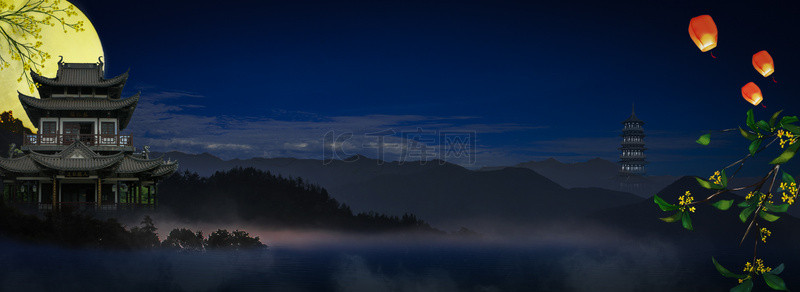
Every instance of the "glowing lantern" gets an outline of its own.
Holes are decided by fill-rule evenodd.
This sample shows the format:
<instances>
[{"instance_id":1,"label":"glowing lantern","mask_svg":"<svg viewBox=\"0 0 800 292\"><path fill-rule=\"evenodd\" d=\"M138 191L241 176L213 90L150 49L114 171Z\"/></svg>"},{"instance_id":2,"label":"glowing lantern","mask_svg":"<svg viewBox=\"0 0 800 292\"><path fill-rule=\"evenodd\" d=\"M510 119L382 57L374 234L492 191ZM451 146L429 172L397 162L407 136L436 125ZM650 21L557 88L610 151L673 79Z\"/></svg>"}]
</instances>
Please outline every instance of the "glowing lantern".
<instances>
[{"instance_id":1,"label":"glowing lantern","mask_svg":"<svg viewBox=\"0 0 800 292\"><path fill-rule=\"evenodd\" d=\"M742 94L745 100L746 100L755 106L759 104L763 99L763 97L760 89L754 82L750 82L742 87Z\"/></svg>"},{"instance_id":2,"label":"glowing lantern","mask_svg":"<svg viewBox=\"0 0 800 292\"><path fill-rule=\"evenodd\" d=\"M701 15L691 19L688 30L690 36L693 41L702 52L706 52L709 51L717 46L718 32L715 24L712 18L708 15Z\"/></svg>"},{"instance_id":3,"label":"glowing lantern","mask_svg":"<svg viewBox=\"0 0 800 292\"><path fill-rule=\"evenodd\" d=\"M767 77L774 73L774 62L771 56L765 49L753 55L752 59L752 63L754 67L762 76ZM773 81L777 83L777 80L776 82L773 77Z\"/></svg>"}]
</instances>

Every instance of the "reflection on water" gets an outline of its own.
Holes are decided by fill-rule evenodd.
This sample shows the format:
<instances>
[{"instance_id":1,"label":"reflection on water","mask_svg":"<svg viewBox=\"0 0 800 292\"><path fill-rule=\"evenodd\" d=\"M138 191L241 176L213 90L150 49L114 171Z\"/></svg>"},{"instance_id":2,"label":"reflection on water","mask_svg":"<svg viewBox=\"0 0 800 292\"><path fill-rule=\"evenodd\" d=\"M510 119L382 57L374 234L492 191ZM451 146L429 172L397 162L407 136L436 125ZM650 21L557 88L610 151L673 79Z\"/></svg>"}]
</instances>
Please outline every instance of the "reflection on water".
<instances>
[{"instance_id":1,"label":"reflection on water","mask_svg":"<svg viewBox=\"0 0 800 292\"><path fill-rule=\"evenodd\" d=\"M4 241L0 245L0 290L5 291L320 291L702 291L704 286L729 287L704 260L696 260L682 255L666 243L636 241L614 246L539 246L530 249L520 245L480 244L424 243L389 245L316 246L309 248L272 247L268 250L191 253L160 250L132 252L64 249L59 247L33 246Z\"/></svg>"}]
</instances>

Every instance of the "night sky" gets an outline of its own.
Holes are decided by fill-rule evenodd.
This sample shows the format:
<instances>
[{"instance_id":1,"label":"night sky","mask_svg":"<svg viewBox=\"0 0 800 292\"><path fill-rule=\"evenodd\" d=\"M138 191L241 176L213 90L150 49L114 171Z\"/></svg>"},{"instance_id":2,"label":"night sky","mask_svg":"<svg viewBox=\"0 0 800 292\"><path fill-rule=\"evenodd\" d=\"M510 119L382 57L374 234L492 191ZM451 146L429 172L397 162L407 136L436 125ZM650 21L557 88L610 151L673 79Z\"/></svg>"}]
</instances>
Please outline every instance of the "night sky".
<instances>
[{"instance_id":1,"label":"night sky","mask_svg":"<svg viewBox=\"0 0 800 292\"><path fill-rule=\"evenodd\" d=\"M617 161L622 124L635 102L637 116L645 122L649 174L706 175L745 154L748 142L735 133L712 136L712 145L702 147L693 141L708 130L743 126L746 111L753 107L742 99L740 89L746 82L755 81L764 92L766 108L754 109L761 119L779 109L800 115L800 48L798 6L762 1L743 4L662 1L670 4L561 1L546 4L518 1L73 1L93 22L105 49L107 78L131 69L125 95L142 91L142 101L128 130L138 145L151 145L153 151L208 152L224 158L277 157L322 158L325 133L353 133L336 158L357 153L378 158L377 138L363 134L389 130L396 131L384 140L384 160L402 159L404 145L415 145L404 133L475 133L476 149L474 162L462 157L442 157L470 168L513 164L552 157L568 163L599 157ZM713 52L717 59L699 51L686 32L691 17L710 13L719 28L719 45ZM751 55L766 48L775 60L777 85L757 73L751 65ZM751 176L769 167L753 163Z\"/></svg>"}]
</instances>

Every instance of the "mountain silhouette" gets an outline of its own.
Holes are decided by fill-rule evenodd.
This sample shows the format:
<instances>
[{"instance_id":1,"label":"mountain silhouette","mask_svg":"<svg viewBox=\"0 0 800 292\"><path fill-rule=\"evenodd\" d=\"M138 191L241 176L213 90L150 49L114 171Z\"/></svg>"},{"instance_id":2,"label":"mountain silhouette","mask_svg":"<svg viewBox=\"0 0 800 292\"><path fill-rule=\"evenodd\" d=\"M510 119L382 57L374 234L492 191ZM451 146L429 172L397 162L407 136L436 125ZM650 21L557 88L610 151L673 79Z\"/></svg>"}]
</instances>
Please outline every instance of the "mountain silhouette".
<instances>
[{"instance_id":1,"label":"mountain silhouette","mask_svg":"<svg viewBox=\"0 0 800 292\"><path fill-rule=\"evenodd\" d=\"M592 187L566 188L531 169L512 167L495 170L473 171L461 166L438 160L423 162L385 162L358 155L342 160L325 160L282 158L263 158L223 160L206 153L198 155L170 152L164 156L181 161L181 167L205 175L236 167L251 167L287 177L302 177L305 182L316 184L327 189L333 197L351 207L354 212L372 211L394 215L413 213L436 227L448 230L465 226L483 231L477 225L492 227L509 224L530 223L561 217L580 217L595 211L638 202L642 198L629 193Z\"/></svg>"},{"instance_id":2,"label":"mountain silhouette","mask_svg":"<svg viewBox=\"0 0 800 292\"><path fill-rule=\"evenodd\" d=\"M600 158L595 158L584 162L568 163L561 162L552 157L541 161L531 161L518 164L513 167L521 167L531 169L561 185L568 188L577 187L596 187L614 190L620 190L634 193L643 197L649 197L669 184L677 179L677 177L671 176L644 176L644 187L637 189L621 189L617 178L617 174L619 170L619 164ZM480 170L495 170L505 168L503 167L485 167Z\"/></svg>"}]
</instances>

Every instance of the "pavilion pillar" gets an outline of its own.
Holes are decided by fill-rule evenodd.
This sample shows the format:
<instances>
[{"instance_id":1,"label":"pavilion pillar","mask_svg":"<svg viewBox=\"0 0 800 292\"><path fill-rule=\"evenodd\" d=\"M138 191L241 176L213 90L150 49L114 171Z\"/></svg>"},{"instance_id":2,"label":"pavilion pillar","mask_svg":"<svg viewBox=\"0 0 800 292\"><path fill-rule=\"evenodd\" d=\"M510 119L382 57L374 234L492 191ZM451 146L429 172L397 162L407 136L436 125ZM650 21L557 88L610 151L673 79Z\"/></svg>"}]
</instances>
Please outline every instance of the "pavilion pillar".
<instances>
[{"instance_id":1,"label":"pavilion pillar","mask_svg":"<svg viewBox=\"0 0 800 292\"><path fill-rule=\"evenodd\" d=\"M96 203L99 210L102 206L101 207L102 193L102 183L100 178L98 176L96 195Z\"/></svg>"},{"instance_id":2,"label":"pavilion pillar","mask_svg":"<svg viewBox=\"0 0 800 292\"><path fill-rule=\"evenodd\" d=\"M114 200L115 205L117 205L119 202L119 196L121 191L120 187L120 183L118 180L116 183L116 190Z\"/></svg>"},{"instance_id":3,"label":"pavilion pillar","mask_svg":"<svg viewBox=\"0 0 800 292\"><path fill-rule=\"evenodd\" d=\"M52 205L51 209L54 211L55 211L57 202L57 188L58 182L56 176L54 176L53 179L52 199Z\"/></svg>"}]
</instances>

